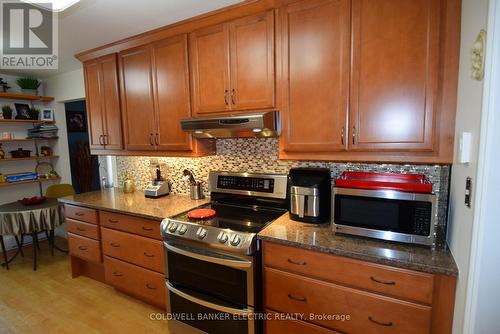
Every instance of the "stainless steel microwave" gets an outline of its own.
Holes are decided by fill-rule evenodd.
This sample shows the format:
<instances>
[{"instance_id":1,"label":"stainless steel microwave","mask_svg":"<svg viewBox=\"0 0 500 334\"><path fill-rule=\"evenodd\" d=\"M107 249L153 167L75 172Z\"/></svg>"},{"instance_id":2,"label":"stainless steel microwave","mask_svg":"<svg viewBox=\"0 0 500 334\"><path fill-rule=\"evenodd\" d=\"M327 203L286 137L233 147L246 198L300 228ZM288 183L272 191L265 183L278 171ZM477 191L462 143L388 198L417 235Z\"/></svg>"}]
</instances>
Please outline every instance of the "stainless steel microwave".
<instances>
[{"instance_id":1,"label":"stainless steel microwave","mask_svg":"<svg viewBox=\"0 0 500 334\"><path fill-rule=\"evenodd\" d=\"M435 244L436 224L436 198L435 194L412 193L390 190L371 190L348 188L332 187L332 226L336 232L393 241L431 246Z\"/></svg>"}]
</instances>

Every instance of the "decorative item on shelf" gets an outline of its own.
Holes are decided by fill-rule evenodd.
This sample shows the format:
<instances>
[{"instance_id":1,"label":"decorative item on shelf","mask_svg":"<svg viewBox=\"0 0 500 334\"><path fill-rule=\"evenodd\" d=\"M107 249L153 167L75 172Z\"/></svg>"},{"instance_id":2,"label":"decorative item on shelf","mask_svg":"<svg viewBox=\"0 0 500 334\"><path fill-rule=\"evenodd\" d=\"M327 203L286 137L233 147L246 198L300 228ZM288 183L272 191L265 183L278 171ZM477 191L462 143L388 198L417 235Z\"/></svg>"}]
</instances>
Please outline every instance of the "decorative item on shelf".
<instances>
[{"instance_id":1,"label":"decorative item on shelf","mask_svg":"<svg viewBox=\"0 0 500 334\"><path fill-rule=\"evenodd\" d=\"M40 156L51 156L53 155L53 151L51 147L47 146L41 146L40 149Z\"/></svg>"},{"instance_id":2,"label":"decorative item on shelf","mask_svg":"<svg viewBox=\"0 0 500 334\"><path fill-rule=\"evenodd\" d=\"M7 90L11 88L11 87L7 85L9 84L2 79L4 78L0 78L0 86L3 92L7 92Z\"/></svg>"},{"instance_id":3,"label":"decorative item on shelf","mask_svg":"<svg viewBox=\"0 0 500 334\"><path fill-rule=\"evenodd\" d=\"M35 126L32 129L28 129L28 138L57 138L58 134L58 127L53 124L49 124L43 123Z\"/></svg>"},{"instance_id":4,"label":"decorative item on shelf","mask_svg":"<svg viewBox=\"0 0 500 334\"><path fill-rule=\"evenodd\" d=\"M22 173L10 174L6 176L6 181L9 183L37 180L39 175L35 172L26 172Z\"/></svg>"},{"instance_id":5,"label":"decorative item on shelf","mask_svg":"<svg viewBox=\"0 0 500 334\"><path fill-rule=\"evenodd\" d=\"M133 179L127 174L126 173L125 178L123 185L123 192L126 193L133 193L135 190L135 183Z\"/></svg>"},{"instance_id":6,"label":"decorative item on shelf","mask_svg":"<svg viewBox=\"0 0 500 334\"><path fill-rule=\"evenodd\" d=\"M6 176L4 174L0 173L0 185L1 183L5 183L7 182L6 180Z\"/></svg>"},{"instance_id":7,"label":"decorative item on shelf","mask_svg":"<svg viewBox=\"0 0 500 334\"><path fill-rule=\"evenodd\" d=\"M33 120L39 120L40 114L40 110L38 108L32 107L28 110L30 117L30 119Z\"/></svg>"},{"instance_id":8,"label":"decorative item on shelf","mask_svg":"<svg viewBox=\"0 0 500 334\"><path fill-rule=\"evenodd\" d=\"M1 139L5 140L9 140L14 138L13 134L9 132L2 132Z\"/></svg>"},{"instance_id":9,"label":"decorative item on shelf","mask_svg":"<svg viewBox=\"0 0 500 334\"><path fill-rule=\"evenodd\" d=\"M45 179L50 178L51 172L54 171L53 166L51 163L47 162L40 162L42 163L38 163L35 169L35 171L38 175L40 178L44 178Z\"/></svg>"},{"instance_id":10,"label":"decorative item on shelf","mask_svg":"<svg viewBox=\"0 0 500 334\"><path fill-rule=\"evenodd\" d=\"M40 120L50 122L48 121L53 122L54 120L54 109L49 108L45 108L43 109L42 110Z\"/></svg>"},{"instance_id":11,"label":"decorative item on shelf","mask_svg":"<svg viewBox=\"0 0 500 334\"><path fill-rule=\"evenodd\" d=\"M31 156L31 151L29 150L23 150L22 148L18 148L18 149L14 151L10 151L11 156L16 159L21 158L27 158Z\"/></svg>"},{"instance_id":12,"label":"decorative item on shelf","mask_svg":"<svg viewBox=\"0 0 500 334\"><path fill-rule=\"evenodd\" d=\"M19 78L16 80L16 84L20 87L23 93L29 95L38 95L38 89L41 83L38 79L30 77L27 77L23 78Z\"/></svg>"},{"instance_id":13,"label":"decorative item on shelf","mask_svg":"<svg viewBox=\"0 0 500 334\"><path fill-rule=\"evenodd\" d=\"M5 105L2 106L2 111L3 119L12 119L12 115L13 111L10 105L5 104Z\"/></svg>"},{"instance_id":14,"label":"decorative item on shelf","mask_svg":"<svg viewBox=\"0 0 500 334\"><path fill-rule=\"evenodd\" d=\"M30 108L28 104L20 103L15 103L16 112L16 116L15 119L22 120L29 120L30 118L30 114L29 112Z\"/></svg>"},{"instance_id":15,"label":"decorative item on shelf","mask_svg":"<svg viewBox=\"0 0 500 334\"><path fill-rule=\"evenodd\" d=\"M2 147L2 145L0 142L0 159L5 159L5 152Z\"/></svg>"}]
</instances>

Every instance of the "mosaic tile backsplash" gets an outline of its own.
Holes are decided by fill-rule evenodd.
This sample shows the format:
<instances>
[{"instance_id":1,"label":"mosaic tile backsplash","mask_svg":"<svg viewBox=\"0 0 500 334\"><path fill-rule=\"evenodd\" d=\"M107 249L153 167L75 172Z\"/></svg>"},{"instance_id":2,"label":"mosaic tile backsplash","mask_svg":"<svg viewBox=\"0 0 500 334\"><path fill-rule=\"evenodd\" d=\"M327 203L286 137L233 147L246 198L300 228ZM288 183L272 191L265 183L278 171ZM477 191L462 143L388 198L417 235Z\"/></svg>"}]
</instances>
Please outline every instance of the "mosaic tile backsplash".
<instances>
[{"instance_id":1,"label":"mosaic tile backsplash","mask_svg":"<svg viewBox=\"0 0 500 334\"><path fill-rule=\"evenodd\" d=\"M441 244L444 239L446 227L448 195L450 172L450 165L414 165L359 163L342 163L318 161L304 161L278 160L278 140L274 138L266 139L253 138L249 139L239 139L217 139L217 154L212 156L197 158L136 157L128 156L117 156L117 166L118 184L121 185L127 174L134 180L138 189L142 189L151 183L152 176L151 161L160 163L163 176L171 181L173 193L189 194L189 184L181 179L183 170L188 169L192 171L196 179L204 181L205 193L208 192L206 181L209 172L218 170L238 172L288 173L289 169L295 167L325 167L331 169L332 179L345 171L365 171L399 173L410 173L425 174L433 184L433 189L437 196L438 204L438 244Z\"/></svg>"}]
</instances>

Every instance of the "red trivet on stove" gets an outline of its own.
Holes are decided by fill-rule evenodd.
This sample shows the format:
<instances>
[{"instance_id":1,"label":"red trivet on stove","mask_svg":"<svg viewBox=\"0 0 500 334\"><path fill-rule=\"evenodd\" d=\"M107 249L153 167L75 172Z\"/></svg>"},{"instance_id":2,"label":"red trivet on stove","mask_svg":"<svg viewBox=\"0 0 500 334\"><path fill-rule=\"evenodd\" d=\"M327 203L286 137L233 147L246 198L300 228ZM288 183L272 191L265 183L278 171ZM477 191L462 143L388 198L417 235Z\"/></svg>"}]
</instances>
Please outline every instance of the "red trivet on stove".
<instances>
[{"instance_id":1,"label":"red trivet on stove","mask_svg":"<svg viewBox=\"0 0 500 334\"><path fill-rule=\"evenodd\" d=\"M195 219L207 219L212 217L216 215L216 211L212 209L195 209L188 212L188 218Z\"/></svg>"}]
</instances>

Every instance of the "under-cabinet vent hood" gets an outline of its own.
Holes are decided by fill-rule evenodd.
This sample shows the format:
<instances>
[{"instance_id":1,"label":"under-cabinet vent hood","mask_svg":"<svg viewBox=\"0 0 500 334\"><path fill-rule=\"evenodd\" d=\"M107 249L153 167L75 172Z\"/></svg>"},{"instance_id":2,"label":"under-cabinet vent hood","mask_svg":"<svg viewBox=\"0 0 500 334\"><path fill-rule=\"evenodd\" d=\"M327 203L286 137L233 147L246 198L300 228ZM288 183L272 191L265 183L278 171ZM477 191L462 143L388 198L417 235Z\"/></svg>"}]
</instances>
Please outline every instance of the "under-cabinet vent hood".
<instances>
[{"instance_id":1,"label":"under-cabinet vent hood","mask_svg":"<svg viewBox=\"0 0 500 334\"><path fill-rule=\"evenodd\" d=\"M180 121L182 130L191 133L198 138L235 138L239 137L243 138L256 137L277 137L280 133L280 126L279 113L276 111L267 111L265 112L259 112L227 116L219 116L205 117L185 119Z\"/></svg>"}]
</instances>

